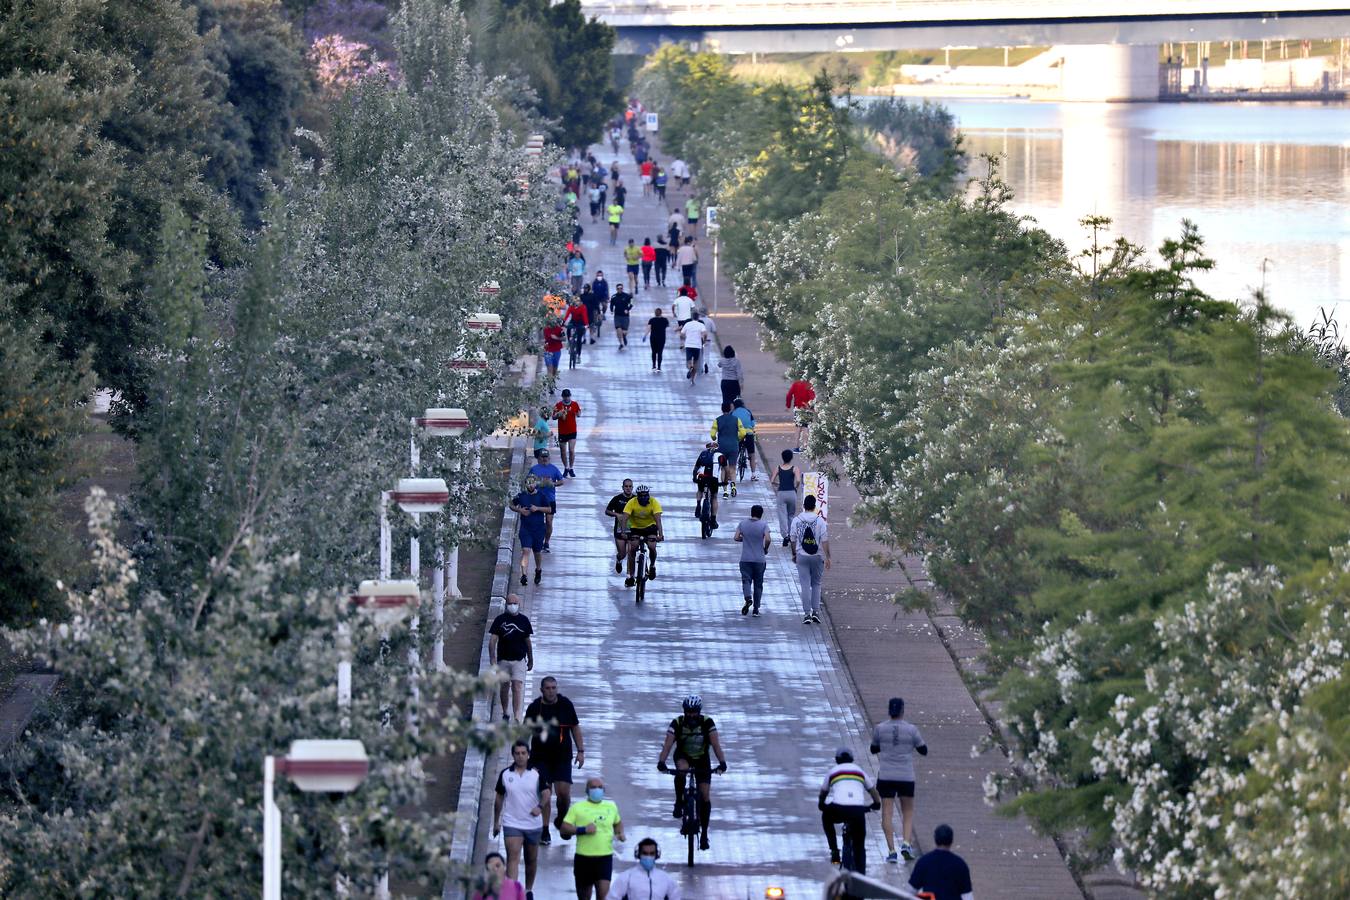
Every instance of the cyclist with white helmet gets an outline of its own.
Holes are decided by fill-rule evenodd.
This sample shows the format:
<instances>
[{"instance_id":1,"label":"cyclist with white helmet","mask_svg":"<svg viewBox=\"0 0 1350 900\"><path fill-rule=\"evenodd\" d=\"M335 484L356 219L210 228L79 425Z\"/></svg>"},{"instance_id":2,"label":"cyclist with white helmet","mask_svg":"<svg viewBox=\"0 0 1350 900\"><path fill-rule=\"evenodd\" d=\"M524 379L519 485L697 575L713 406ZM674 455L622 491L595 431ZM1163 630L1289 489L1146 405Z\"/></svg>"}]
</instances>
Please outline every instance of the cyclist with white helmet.
<instances>
[{"instance_id":1,"label":"cyclist with white helmet","mask_svg":"<svg viewBox=\"0 0 1350 900\"><path fill-rule=\"evenodd\" d=\"M822 813L822 824L826 834L832 863L839 866L841 859L835 825L842 823L850 833L853 847L852 870L865 875L865 824L867 811L881 809L881 798L874 781L862 768L855 764L852 752L847 748L841 747L835 752L835 765L827 774L820 788L818 806Z\"/></svg>"},{"instance_id":2,"label":"cyclist with white helmet","mask_svg":"<svg viewBox=\"0 0 1350 900\"><path fill-rule=\"evenodd\" d=\"M618 519L618 530L629 533L627 548L627 577L624 583L631 588L635 583L635 558L640 541L647 541L649 556L649 566L647 576L649 580L656 578L656 543L664 539L662 520L662 508L659 502L651 496L649 485L639 484L636 489L635 496L626 503Z\"/></svg>"},{"instance_id":3,"label":"cyclist with white helmet","mask_svg":"<svg viewBox=\"0 0 1350 900\"><path fill-rule=\"evenodd\" d=\"M710 790L712 773L711 754L715 754L718 760L717 773L725 773L727 766L713 719L702 714L703 701L699 695L691 694L682 700L683 715L672 720L668 728L657 766L659 772L670 772L666 762L673 748L676 767L674 817L681 818L684 800L684 781L680 774L692 768L699 791L698 810L700 829L700 849L709 850L708 830L711 810Z\"/></svg>"}]
</instances>

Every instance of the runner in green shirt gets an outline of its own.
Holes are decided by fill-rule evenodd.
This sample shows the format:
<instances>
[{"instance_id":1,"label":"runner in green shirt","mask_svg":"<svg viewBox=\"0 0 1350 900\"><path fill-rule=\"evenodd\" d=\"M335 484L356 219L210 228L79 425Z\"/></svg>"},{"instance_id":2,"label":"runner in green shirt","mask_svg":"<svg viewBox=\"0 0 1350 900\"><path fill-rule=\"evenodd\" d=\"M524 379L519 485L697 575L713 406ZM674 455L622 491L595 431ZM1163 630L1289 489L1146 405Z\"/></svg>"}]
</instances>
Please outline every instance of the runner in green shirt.
<instances>
[{"instance_id":1,"label":"runner in green shirt","mask_svg":"<svg viewBox=\"0 0 1350 900\"><path fill-rule=\"evenodd\" d=\"M630 293L637 293L637 283L641 252L640 248L635 245L635 240L630 238L623 252L625 261L627 279Z\"/></svg>"},{"instance_id":2,"label":"runner in green shirt","mask_svg":"<svg viewBox=\"0 0 1350 900\"><path fill-rule=\"evenodd\" d=\"M612 801L605 799L603 779L595 775L586 781L586 800L571 805L559 829L565 839L576 835L577 843L574 859L574 877L578 900L590 900L593 888L601 899L607 895L613 871L613 840L625 841L624 829L617 805Z\"/></svg>"},{"instance_id":3,"label":"runner in green shirt","mask_svg":"<svg viewBox=\"0 0 1350 900\"><path fill-rule=\"evenodd\" d=\"M610 242L611 246L616 245L619 227L621 223L624 207L617 200L608 206L606 212L610 230Z\"/></svg>"},{"instance_id":4,"label":"runner in green shirt","mask_svg":"<svg viewBox=\"0 0 1350 900\"><path fill-rule=\"evenodd\" d=\"M686 202L686 216L688 228L688 233L693 236L697 236L700 213L700 205L697 199L690 197Z\"/></svg>"}]
</instances>

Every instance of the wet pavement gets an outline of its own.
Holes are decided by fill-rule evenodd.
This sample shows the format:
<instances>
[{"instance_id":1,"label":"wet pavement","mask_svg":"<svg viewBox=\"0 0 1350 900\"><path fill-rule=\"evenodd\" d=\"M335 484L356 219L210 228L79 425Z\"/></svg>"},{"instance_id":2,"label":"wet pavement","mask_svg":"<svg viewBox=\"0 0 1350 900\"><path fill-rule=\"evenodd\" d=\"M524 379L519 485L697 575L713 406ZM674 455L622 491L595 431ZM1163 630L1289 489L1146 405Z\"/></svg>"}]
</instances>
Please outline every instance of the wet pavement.
<instances>
[{"instance_id":1,"label":"wet pavement","mask_svg":"<svg viewBox=\"0 0 1350 900\"><path fill-rule=\"evenodd\" d=\"M575 477L558 489L558 514L541 586L512 584L534 626L536 663L526 700L538 694L538 679L551 673L577 708L585 736L586 767L575 774L574 795L582 796L586 775L601 774L626 823L628 843L617 847L616 871L631 866L636 841L650 834L663 846L663 866L692 898L761 898L769 885L783 886L789 898L816 897L832 872L816 804L819 783L841 744L870 766L864 722L849 677L825 627L802 625L795 567L780 540L771 494L764 480L745 484L738 497L722 503L721 528L705 541L699 537L690 472L721 404L716 364L690 386L677 339L668 341L664 373L655 374L641 334L656 305L669 313L677 278L666 287L637 292L629 347L619 350L610 318L598 343L586 346L580 369L568 372L565 354L560 383L582 407ZM712 850L698 853L695 867L686 869L678 820L671 818L672 780L655 769L666 728L687 693L699 693L717 726L730 771L713 779ZM626 476L648 484L665 511L665 542L658 546L658 574L640 607L613 568L614 549L604 507ZM621 248L629 238L657 237L669 212L653 198L642 198L631 156L620 156L621 175L631 191L619 245L611 247L602 225L582 216L589 277L602 268L613 286L624 276ZM773 534L761 618L742 616L735 526L756 502L765 506ZM535 897L573 897L572 845L554 835L553 846L542 848ZM475 857L501 843L490 838L491 785L508 760L504 751L488 762ZM868 827L869 874L903 883L904 868L887 865L878 816L871 814ZM710 280L711 261L705 257L699 272ZM847 579L837 567L828 577Z\"/></svg>"}]
</instances>

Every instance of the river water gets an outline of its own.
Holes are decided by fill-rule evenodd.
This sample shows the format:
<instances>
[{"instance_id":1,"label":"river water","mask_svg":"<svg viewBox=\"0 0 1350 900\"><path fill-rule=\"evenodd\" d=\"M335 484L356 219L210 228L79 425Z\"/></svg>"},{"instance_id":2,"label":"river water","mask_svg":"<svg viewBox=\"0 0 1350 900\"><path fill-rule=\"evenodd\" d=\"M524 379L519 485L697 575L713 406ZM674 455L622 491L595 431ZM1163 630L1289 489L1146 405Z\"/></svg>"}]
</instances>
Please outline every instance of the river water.
<instances>
[{"instance_id":1,"label":"river water","mask_svg":"<svg viewBox=\"0 0 1350 900\"><path fill-rule=\"evenodd\" d=\"M1350 327L1350 106L1295 103L1147 104L1091 104L943 98L965 137L972 176L985 171L979 154L1002 154L1004 179L1015 190L1015 210L1030 215L1075 252L1089 245L1080 218L1095 213L1113 219L1108 239L1120 235L1154 252L1164 238L1178 234L1183 217L1196 222L1217 267L1198 281L1216 297L1242 301L1263 284L1262 262L1266 260L1265 283L1272 304L1291 313L1299 326L1307 327L1324 307L1338 318L1343 336Z\"/></svg>"}]
</instances>

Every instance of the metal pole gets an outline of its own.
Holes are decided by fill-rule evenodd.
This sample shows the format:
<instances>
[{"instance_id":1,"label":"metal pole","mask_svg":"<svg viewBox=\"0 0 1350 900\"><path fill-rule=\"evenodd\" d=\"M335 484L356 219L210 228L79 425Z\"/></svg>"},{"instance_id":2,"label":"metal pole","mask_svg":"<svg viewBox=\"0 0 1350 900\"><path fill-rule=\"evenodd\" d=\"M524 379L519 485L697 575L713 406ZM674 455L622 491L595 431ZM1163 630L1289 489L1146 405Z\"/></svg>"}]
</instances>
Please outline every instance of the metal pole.
<instances>
[{"instance_id":1,"label":"metal pole","mask_svg":"<svg viewBox=\"0 0 1350 900\"><path fill-rule=\"evenodd\" d=\"M436 557L436 565L433 571L433 600L434 626L435 634L433 644L433 667L436 672L445 672L444 655L444 628L445 582L446 575L444 550L441 541L437 538L435 551Z\"/></svg>"},{"instance_id":2,"label":"metal pole","mask_svg":"<svg viewBox=\"0 0 1350 900\"><path fill-rule=\"evenodd\" d=\"M343 712L342 726L344 731L351 726L345 712L350 709L352 700L352 664L350 658L350 634L346 623L338 625L337 631L338 635L339 660L337 668L337 701L339 710Z\"/></svg>"},{"instance_id":3,"label":"metal pole","mask_svg":"<svg viewBox=\"0 0 1350 900\"><path fill-rule=\"evenodd\" d=\"M719 246L720 242L718 238L714 236L713 265L713 290L714 298L713 311L715 316L717 314L719 305L718 300L719 296L718 281L719 259Z\"/></svg>"},{"instance_id":4,"label":"metal pole","mask_svg":"<svg viewBox=\"0 0 1350 900\"><path fill-rule=\"evenodd\" d=\"M274 801L275 758L267 754L264 761L264 807L263 862L264 866L263 879L263 900L280 900L281 862L280 817Z\"/></svg>"},{"instance_id":5,"label":"metal pole","mask_svg":"<svg viewBox=\"0 0 1350 900\"><path fill-rule=\"evenodd\" d=\"M379 573L380 580L389 580L392 576L392 561L391 532L388 514L388 506L390 498L390 492L382 491L380 502Z\"/></svg>"},{"instance_id":6,"label":"metal pole","mask_svg":"<svg viewBox=\"0 0 1350 900\"><path fill-rule=\"evenodd\" d=\"M410 477L417 477L420 460L419 446L417 439L417 426L415 418L410 418Z\"/></svg>"},{"instance_id":7,"label":"metal pole","mask_svg":"<svg viewBox=\"0 0 1350 900\"><path fill-rule=\"evenodd\" d=\"M410 733L416 738L419 733L417 715L418 703L420 696L420 658L419 633L420 617L415 612L410 621L410 643L408 651L410 705L408 713L408 725ZM414 531L410 540L410 579L420 586L420 543L417 529L420 525L420 513L413 513Z\"/></svg>"}]
</instances>

